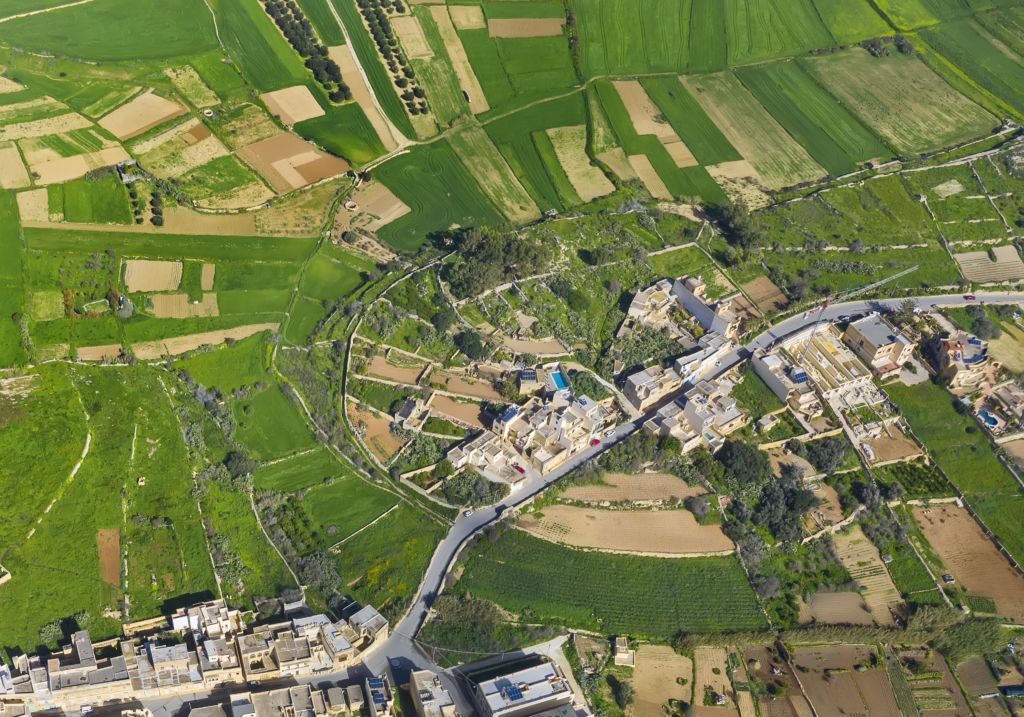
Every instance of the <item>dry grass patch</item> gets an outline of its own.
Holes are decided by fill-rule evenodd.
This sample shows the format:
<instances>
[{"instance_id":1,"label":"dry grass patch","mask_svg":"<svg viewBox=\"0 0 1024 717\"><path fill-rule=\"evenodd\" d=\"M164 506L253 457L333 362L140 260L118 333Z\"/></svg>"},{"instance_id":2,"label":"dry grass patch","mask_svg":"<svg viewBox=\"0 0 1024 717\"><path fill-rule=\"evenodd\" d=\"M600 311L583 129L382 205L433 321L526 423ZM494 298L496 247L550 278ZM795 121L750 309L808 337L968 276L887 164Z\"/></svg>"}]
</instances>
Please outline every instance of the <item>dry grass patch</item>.
<instances>
[{"instance_id":1,"label":"dry grass patch","mask_svg":"<svg viewBox=\"0 0 1024 717\"><path fill-rule=\"evenodd\" d=\"M547 129L547 133L552 142L558 160L576 192L584 202L612 193L615 187L600 169L592 164L586 152L586 125L573 126Z\"/></svg>"},{"instance_id":2,"label":"dry grass patch","mask_svg":"<svg viewBox=\"0 0 1024 717\"><path fill-rule=\"evenodd\" d=\"M12 143L0 147L0 186L4 189L18 189L29 186L31 184L27 170L16 145Z\"/></svg>"},{"instance_id":3,"label":"dry grass patch","mask_svg":"<svg viewBox=\"0 0 1024 717\"><path fill-rule=\"evenodd\" d=\"M136 357L142 360L150 360L159 358L165 355L179 355L206 345L220 345L227 339L240 340L267 330L276 331L280 325L275 323L262 323L245 325L228 329L205 332L175 337L154 341L135 343L133 349Z\"/></svg>"},{"instance_id":4,"label":"dry grass patch","mask_svg":"<svg viewBox=\"0 0 1024 717\"><path fill-rule=\"evenodd\" d=\"M437 26L462 90L468 97L470 109L473 114L479 114L490 109L489 105L453 23L447 6L430 6L431 15Z\"/></svg>"},{"instance_id":5,"label":"dry grass patch","mask_svg":"<svg viewBox=\"0 0 1024 717\"><path fill-rule=\"evenodd\" d=\"M121 344L111 344L82 347L77 347L76 352L77 358L86 361L93 361L116 360L120 357L122 349Z\"/></svg>"},{"instance_id":6,"label":"dry grass patch","mask_svg":"<svg viewBox=\"0 0 1024 717\"><path fill-rule=\"evenodd\" d=\"M19 83L4 76L0 75L0 94L6 94L18 92L24 89L24 86Z\"/></svg>"},{"instance_id":7,"label":"dry grass patch","mask_svg":"<svg viewBox=\"0 0 1024 717\"><path fill-rule=\"evenodd\" d=\"M193 129L201 124L200 120L195 117L187 117L170 127L157 134L144 139L129 144L134 154L139 155L144 155L150 153L168 143L182 134Z\"/></svg>"},{"instance_id":8,"label":"dry grass patch","mask_svg":"<svg viewBox=\"0 0 1024 717\"><path fill-rule=\"evenodd\" d=\"M120 585L120 566L121 562L120 545L120 534L118 529L98 529L96 539L99 556L101 580L106 584L117 587Z\"/></svg>"},{"instance_id":9,"label":"dry grass patch","mask_svg":"<svg viewBox=\"0 0 1024 717\"><path fill-rule=\"evenodd\" d=\"M1024 263L1013 245L992 248L992 258L987 251L978 251L955 254L954 258L958 263L965 278L969 281L979 283L990 283L1010 281L1018 281L1024 278Z\"/></svg>"},{"instance_id":10,"label":"dry grass patch","mask_svg":"<svg viewBox=\"0 0 1024 717\"><path fill-rule=\"evenodd\" d=\"M695 166L699 163L650 98L638 80L615 80L613 84L627 110L634 128L639 135L653 135L658 138L677 166L681 168Z\"/></svg>"},{"instance_id":11,"label":"dry grass patch","mask_svg":"<svg viewBox=\"0 0 1024 717\"><path fill-rule=\"evenodd\" d=\"M968 593L990 597L995 601L997 613L1002 617L1017 622L1024 622L1024 577L1015 571L966 510L954 504L944 504L927 507L914 506L914 516L929 543L937 553L950 573Z\"/></svg>"},{"instance_id":12,"label":"dry grass patch","mask_svg":"<svg viewBox=\"0 0 1024 717\"><path fill-rule=\"evenodd\" d=\"M125 140L143 133L175 117L185 114L188 110L176 102L159 96L153 90L149 90L126 103L98 120L98 124L119 139Z\"/></svg>"},{"instance_id":13,"label":"dry grass patch","mask_svg":"<svg viewBox=\"0 0 1024 717\"><path fill-rule=\"evenodd\" d=\"M112 166L130 159L130 155L121 146L114 146L95 152L41 162L30 166L36 185L46 185L67 182L84 176L90 171L104 167Z\"/></svg>"},{"instance_id":14,"label":"dry grass patch","mask_svg":"<svg viewBox=\"0 0 1024 717\"><path fill-rule=\"evenodd\" d=\"M496 38L520 38L560 36L563 32L565 18L516 18L514 19L493 19L488 22L489 36Z\"/></svg>"},{"instance_id":15,"label":"dry grass patch","mask_svg":"<svg viewBox=\"0 0 1024 717\"><path fill-rule=\"evenodd\" d=\"M635 673L633 684L635 693L634 702L634 717L664 717L669 700L680 700L690 704L693 684L693 663L690 658L676 653L670 646L644 644L637 649ZM685 685L680 685L678 681L681 677L685 681Z\"/></svg>"},{"instance_id":16,"label":"dry grass patch","mask_svg":"<svg viewBox=\"0 0 1024 717\"><path fill-rule=\"evenodd\" d=\"M343 45L329 48L329 57L337 63L341 71L343 80L350 88L353 98L363 111L387 151L392 151L398 147L398 138L391 132L391 124L382 113L375 101L374 97L365 77L360 71L349 46Z\"/></svg>"},{"instance_id":17,"label":"dry grass patch","mask_svg":"<svg viewBox=\"0 0 1024 717\"><path fill-rule=\"evenodd\" d=\"M693 496L704 495L707 491L700 487L690 486L676 476L668 474L651 473L647 474L619 474L611 473L603 476L604 484L573 486L565 490L561 496L568 500L591 503L616 502L652 503L674 499L681 500Z\"/></svg>"},{"instance_id":18,"label":"dry grass patch","mask_svg":"<svg viewBox=\"0 0 1024 717\"><path fill-rule=\"evenodd\" d=\"M151 297L152 305L152 313L159 318L183 318L219 316L219 310L216 293L205 293L200 301L193 302L189 300L188 295L183 293L173 294L156 294Z\"/></svg>"},{"instance_id":19,"label":"dry grass patch","mask_svg":"<svg viewBox=\"0 0 1024 717\"><path fill-rule=\"evenodd\" d=\"M15 117L20 116L38 117L40 115L51 114L68 109L66 105L49 96L45 96L25 101L0 106L0 124L5 124Z\"/></svg>"},{"instance_id":20,"label":"dry grass patch","mask_svg":"<svg viewBox=\"0 0 1024 717\"><path fill-rule=\"evenodd\" d=\"M596 156L597 159L609 167L621 181L628 181L638 179L637 175L625 153L621 147L615 147L601 153Z\"/></svg>"},{"instance_id":21,"label":"dry grass patch","mask_svg":"<svg viewBox=\"0 0 1024 717\"><path fill-rule=\"evenodd\" d=\"M156 227L146 224L136 226L145 232L161 233L159 232L191 235L252 236L257 233L254 216L250 213L234 214L209 214L197 212L186 207L166 207L164 211L164 227Z\"/></svg>"},{"instance_id":22,"label":"dry grass patch","mask_svg":"<svg viewBox=\"0 0 1024 717\"><path fill-rule=\"evenodd\" d=\"M718 525L700 525L688 510L641 511L603 510L565 505L550 505L543 508L539 515L529 514L522 517L518 526L537 537L562 544L611 552L673 557L728 553L734 550L734 545Z\"/></svg>"},{"instance_id":23,"label":"dry grass patch","mask_svg":"<svg viewBox=\"0 0 1024 717\"><path fill-rule=\"evenodd\" d=\"M402 448L403 444L390 430L391 420L383 417L373 411L350 405L349 409L350 419L357 430L362 430L364 443L379 460L386 463Z\"/></svg>"},{"instance_id":24,"label":"dry grass patch","mask_svg":"<svg viewBox=\"0 0 1024 717\"><path fill-rule=\"evenodd\" d=\"M875 463L881 463L914 457L922 454L920 447L900 430L898 426L888 425L889 434L883 432L879 437L863 441L871 448L875 458Z\"/></svg>"},{"instance_id":25,"label":"dry grass patch","mask_svg":"<svg viewBox=\"0 0 1024 717\"><path fill-rule=\"evenodd\" d=\"M322 116L326 114L306 85L299 85L261 94L260 97L272 115L277 116L285 125L292 126L300 122Z\"/></svg>"},{"instance_id":26,"label":"dry grass patch","mask_svg":"<svg viewBox=\"0 0 1024 717\"><path fill-rule=\"evenodd\" d=\"M347 162L323 152L310 143L292 134L283 132L276 136L248 146L238 150L237 154L253 167L278 192L282 194L346 172L351 167Z\"/></svg>"},{"instance_id":27,"label":"dry grass patch","mask_svg":"<svg viewBox=\"0 0 1024 717\"><path fill-rule=\"evenodd\" d=\"M741 203L751 210L767 207L771 202L771 198L763 189L763 182L754 167L747 160L737 160L704 167L715 181L730 198Z\"/></svg>"},{"instance_id":28,"label":"dry grass patch","mask_svg":"<svg viewBox=\"0 0 1024 717\"><path fill-rule=\"evenodd\" d=\"M451 398L435 393L430 402L431 413L440 417L453 420L463 425L481 429L485 428L482 418L483 411L479 404L459 402Z\"/></svg>"},{"instance_id":29,"label":"dry grass patch","mask_svg":"<svg viewBox=\"0 0 1024 717\"><path fill-rule=\"evenodd\" d=\"M878 550L864 534L859 525L855 525L845 532L836 534L834 540L837 556L861 589L863 597L878 625L894 625L893 613L901 610L903 602L882 560Z\"/></svg>"},{"instance_id":30,"label":"dry grass patch","mask_svg":"<svg viewBox=\"0 0 1024 717\"><path fill-rule=\"evenodd\" d=\"M259 207L276 196L274 192L260 181L256 180L231 192L202 200L202 207L213 209L247 209Z\"/></svg>"},{"instance_id":31,"label":"dry grass patch","mask_svg":"<svg viewBox=\"0 0 1024 717\"><path fill-rule=\"evenodd\" d=\"M655 199L670 200L675 199L645 154L628 156L628 161L634 173L641 181L647 190Z\"/></svg>"},{"instance_id":32,"label":"dry grass patch","mask_svg":"<svg viewBox=\"0 0 1024 717\"><path fill-rule=\"evenodd\" d=\"M178 134L157 148L145 154L140 154L139 158L147 169L157 176L165 178L178 177L217 158L227 156L231 152L204 124L198 124Z\"/></svg>"},{"instance_id":33,"label":"dry grass patch","mask_svg":"<svg viewBox=\"0 0 1024 717\"><path fill-rule=\"evenodd\" d=\"M452 5L449 9L452 22L458 30L470 30L485 29L487 25L481 5Z\"/></svg>"},{"instance_id":34,"label":"dry grass patch","mask_svg":"<svg viewBox=\"0 0 1024 717\"><path fill-rule=\"evenodd\" d=\"M731 691L727 668L727 654L725 648L701 646L694 649L695 676L694 693L700 702L703 702L703 697L709 687L717 694L727 697L727 704L732 704Z\"/></svg>"},{"instance_id":35,"label":"dry grass patch","mask_svg":"<svg viewBox=\"0 0 1024 717\"><path fill-rule=\"evenodd\" d=\"M0 127L0 141L14 140L58 134L91 126L91 121L74 111L54 117L11 124Z\"/></svg>"},{"instance_id":36,"label":"dry grass patch","mask_svg":"<svg viewBox=\"0 0 1024 717\"><path fill-rule=\"evenodd\" d=\"M303 192L281 199L268 208L262 209L250 215L254 221L256 234L272 236L316 236L325 224L329 207L334 196L340 189L345 180L340 180L322 183Z\"/></svg>"},{"instance_id":37,"label":"dry grass patch","mask_svg":"<svg viewBox=\"0 0 1024 717\"><path fill-rule=\"evenodd\" d=\"M413 15L392 18L391 24L400 42L408 57L415 59L429 59L433 57L433 52L426 39L418 19Z\"/></svg>"},{"instance_id":38,"label":"dry grass patch","mask_svg":"<svg viewBox=\"0 0 1024 717\"><path fill-rule=\"evenodd\" d=\"M201 290L205 292L213 290L214 286L216 267L216 265L212 263L204 263L201 269L201 278L200 282L201 286Z\"/></svg>"},{"instance_id":39,"label":"dry grass patch","mask_svg":"<svg viewBox=\"0 0 1024 717\"><path fill-rule=\"evenodd\" d=\"M503 335L501 339L504 346L515 353L522 354L534 354L540 356L556 356L565 355L569 353L557 340L551 339L544 341L515 339Z\"/></svg>"},{"instance_id":40,"label":"dry grass patch","mask_svg":"<svg viewBox=\"0 0 1024 717\"><path fill-rule=\"evenodd\" d=\"M126 261L125 278L126 289L129 293L140 292L173 291L178 288L181 280L183 267L180 261L130 259Z\"/></svg>"},{"instance_id":41,"label":"dry grass patch","mask_svg":"<svg viewBox=\"0 0 1024 717\"><path fill-rule=\"evenodd\" d=\"M193 67L189 65L165 69L164 73L187 100L200 109L216 106L221 103L218 96L208 87Z\"/></svg>"},{"instance_id":42,"label":"dry grass patch","mask_svg":"<svg viewBox=\"0 0 1024 717\"><path fill-rule=\"evenodd\" d=\"M17 200L20 218L23 223L28 221L49 222L48 203L48 193L46 189L36 189L17 193Z\"/></svg>"},{"instance_id":43,"label":"dry grass patch","mask_svg":"<svg viewBox=\"0 0 1024 717\"><path fill-rule=\"evenodd\" d=\"M222 126L223 134L228 145L234 150L272 137L280 133L280 129L263 109L251 103L245 103L224 111L233 117Z\"/></svg>"}]
</instances>

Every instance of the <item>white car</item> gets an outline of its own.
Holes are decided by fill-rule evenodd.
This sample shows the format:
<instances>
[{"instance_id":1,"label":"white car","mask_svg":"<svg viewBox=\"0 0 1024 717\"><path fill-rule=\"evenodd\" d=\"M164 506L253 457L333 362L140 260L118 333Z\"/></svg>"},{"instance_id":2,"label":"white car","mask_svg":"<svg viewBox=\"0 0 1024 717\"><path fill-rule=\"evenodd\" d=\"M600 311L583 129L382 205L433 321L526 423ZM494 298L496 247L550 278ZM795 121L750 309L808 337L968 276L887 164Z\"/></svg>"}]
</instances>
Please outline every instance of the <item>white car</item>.
<instances>
[{"instance_id":1,"label":"white car","mask_svg":"<svg viewBox=\"0 0 1024 717\"><path fill-rule=\"evenodd\" d=\"M608 429L604 434L605 438L609 438L615 435L617 429L613 428L612 429Z\"/></svg>"},{"instance_id":2,"label":"white car","mask_svg":"<svg viewBox=\"0 0 1024 717\"><path fill-rule=\"evenodd\" d=\"M474 513L473 509L468 509L464 511L463 515L466 517L471 517Z\"/></svg>"}]
</instances>

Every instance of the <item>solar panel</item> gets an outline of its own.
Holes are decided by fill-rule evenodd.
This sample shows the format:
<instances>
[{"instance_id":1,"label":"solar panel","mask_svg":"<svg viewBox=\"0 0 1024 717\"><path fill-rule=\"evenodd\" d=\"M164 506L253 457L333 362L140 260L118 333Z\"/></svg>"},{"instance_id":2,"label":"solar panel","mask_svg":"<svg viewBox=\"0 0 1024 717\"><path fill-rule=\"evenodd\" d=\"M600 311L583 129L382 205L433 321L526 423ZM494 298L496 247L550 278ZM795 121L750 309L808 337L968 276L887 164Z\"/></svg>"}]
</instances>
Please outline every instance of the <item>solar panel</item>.
<instances>
[{"instance_id":1,"label":"solar panel","mask_svg":"<svg viewBox=\"0 0 1024 717\"><path fill-rule=\"evenodd\" d=\"M368 681L370 688L383 688L383 680L380 678L370 678Z\"/></svg>"},{"instance_id":2,"label":"solar panel","mask_svg":"<svg viewBox=\"0 0 1024 717\"><path fill-rule=\"evenodd\" d=\"M507 690L507 696L510 701L513 701L523 699L523 694L519 687L512 685Z\"/></svg>"},{"instance_id":3,"label":"solar panel","mask_svg":"<svg viewBox=\"0 0 1024 717\"><path fill-rule=\"evenodd\" d=\"M374 703L379 704L384 704L386 701L384 695L377 693L373 693L373 699Z\"/></svg>"}]
</instances>

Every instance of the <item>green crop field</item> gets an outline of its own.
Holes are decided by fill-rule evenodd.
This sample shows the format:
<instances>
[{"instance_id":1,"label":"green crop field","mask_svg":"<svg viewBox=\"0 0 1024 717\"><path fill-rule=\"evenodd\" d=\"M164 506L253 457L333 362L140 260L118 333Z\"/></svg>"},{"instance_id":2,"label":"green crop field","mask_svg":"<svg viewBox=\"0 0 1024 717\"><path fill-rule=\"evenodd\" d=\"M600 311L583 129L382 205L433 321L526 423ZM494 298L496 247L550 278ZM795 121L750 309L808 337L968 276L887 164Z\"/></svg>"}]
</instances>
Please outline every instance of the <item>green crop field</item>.
<instances>
[{"instance_id":1,"label":"green crop field","mask_svg":"<svg viewBox=\"0 0 1024 717\"><path fill-rule=\"evenodd\" d=\"M580 42L581 65L586 76L614 74L681 71L688 65L688 49L691 41L712 47L717 42L722 44L721 63L702 65L702 69L719 69L724 63L724 14L717 9L723 6L722 0L572 0L570 5L575 15ZM704 21L691 22L691 3L693 17Z\"/></svg>"},{"instance_id":2,"label":"green crop field","mask_svg":"<svg viewBox=\"0 0 1024 717\"><path fill-rule=\"evenodd\" d=\"M132 224L132 216L128 202L128 196L124 186L115 175L107 175L96 180L80 179L63 185L63 213L66 221L72 222L126 224Z\"/></svg>"},{"instance_id":3,"label":"green crop field","mask_svg":"<svg viewBox=\"0 0 1024 717\"><path fill-rule=\"evenodd\" d=\"M813 49L833 46L835 42L811 0L725 0L725 13L727 33L728 59L730 65L738 65L768 59L797 55Z\"/></svg>"},{"instance_id":4,"label":"green crop field","mask_svg":"<svg viewBox=\"0 0 1024 717\"><path fill-rule=\"evenodd\" d=\"M0 264L0 327L0 365L14 365L23 363L26 357L22 344L19 325L13 318L25 308L24 267L23 261L24 247L21 235L16 197L12 192L0 191L0 252L5 258Z\"/></svg>"},{"instance_id":5,"label":"green crop field","mask_svg":"<svg viewBox=\"0 0 1024 717\"><path fill-rule=\"evenodd\" d=\"M344 34L341 30L330 9L329 0L298 0L298 5L311 22L316 33L326 46L335 46L345 44Z\"/></svg>"},{"instance_id":6,"label":"green crop field","mask_svg":"<svg viewBox=\"0 0 1024 717\"><path fill-rule=\"evenodd\" d=\"M307 267L299 287L303 294L309 298L321 300L326 299L334 300L350 294L363 283L365 275L374 269L374 264L364 258L327 245L317 254Z\"/></svg>"},{"instance_id":7,"label":"green crop field","mask_svg":"<svg viewBox=\"0 0 1024 717\"><path fill-rule=\"evenodd\" d=\"M449 136L450 145L486 196L497 206L511 223L523 223L539 217L540 212L486 132L479 125L469 125L465 128Z\"/></svg>"},{"instance_id":8,"label":"green crop field","mask_svg":"<svg viewBox=\"0 0 1024 717\"><path fill-rule=\"evenodd\" d=\"M262 460L269 460L313 447L314 443L313 437L299 408L285 395L286 389L278 385L273 385L249 398L236 401L233 410L235 420L238 425L236 437L249 448L253 457Z\"/></svg>"},{"instance_id":9,"label":"green crop field","mask_svg":"<svg viewBox=\"0 0 1024 717\"><path fill-rule=\"evenodd\" d=\"M581 551L563 547L510 529L496 544L486 546L467 562L466 569L456 588L493 601L516 614L528 611L533 621L617 634L624 633L668 640L680 631L708 632L760 628L766 624L743 570L735 557L664 559Z\"/></svg>"},{"instance_id":10,"label":"green crop field","mask_svg":"<svg viewBox=\"0 0 1024 717\"><path fill-rule=\"evenodd\" d=\"M892 30L882 17L873 9L869 0L814 0L814 5L830 33L838 44L854 43L866 39L890 35Z\"/></svg>"},{"instance_id":11,"label":"green crop field","mask_svg":"<svg viewBox=\"0 0 1024 717\"><path fill-rule=\"evenodd\" d=\"M308 73L295 53L262 8L259 0L211 0L211 5L217 14L222 39L244 76L262 92L305 83L308 79Z\"/></svg>"},{"instance_id":12,"label":"green crop field","mask_svg":"<svg viewBox=\"0 0 1024 717\"><path fill-rule=\"evenodd\" d=\"M453 121L460 117L470 114L468 104L463 94L457 77L450 63L443 40L428 6L415 6L413 10L433 55L429 58L410 58L410 62L428 96L432 115L440 126L450 126Z\"/></svg>"},{"instance_id":13,"label":"green crop field","mask_svg":"<svg viewBox=\"0 0 1024 717\"><path fill-rule=\"evenodd\" d=\"M307 489L343 475L348 475L348 469L344 467L327 448L317 447L260 467L254 474L254 485L261 490L271 490L281 492L291 492Z\"/></svg>"},{"instance_id":14,"label":"green crop field","mask_svg":"<svg viewBox=\"0 0 1024 717\"><path fill-rule=\"evenodd\" d=\"M348 537L381 516L398 502L397 496L372 485L347 471L343 476L330 483L309 488L302 500L306 511L317 526L326 547Z\"/></svg>"},{"instance_id":15,"label":"green crop field","mask_svg":"<svg viewBox=\"0 0 1024 717\"><path fill-rule=\"evenodd\" d=\"M295 128L298 133L331 152L344 157L357 167L385 153L384 147L361 107L356 102L349 102L340 106L332 104L325 98L317 87L313 86L312 90L327 113L323 116L298 123Z\"/></svg>"},{"instance_id":16,"label":"green crop field","mask_svg":"<svg viewBox=\"0 0 1024 717\"><path fill-rule=\"evenodd\" d=\"M251 386L268 378L269 349L267 333L261 333L234 343L230 346L224 345L202 352L198 352L176 362L175 367L188 372L197 383L209 388L216 388L227 394L245 386Z\"/></svg>"},{"instance_id":17,"label":"green crop field","mask_svg":"<svg viewBox=\"0 0 1024 717\"><path fill-rule=\"evenodd\" d=\"M649 77L641 80L641 84L672 127L702 165L710 165L743 159L676 77Z\"/></svg>"}]
</instances>

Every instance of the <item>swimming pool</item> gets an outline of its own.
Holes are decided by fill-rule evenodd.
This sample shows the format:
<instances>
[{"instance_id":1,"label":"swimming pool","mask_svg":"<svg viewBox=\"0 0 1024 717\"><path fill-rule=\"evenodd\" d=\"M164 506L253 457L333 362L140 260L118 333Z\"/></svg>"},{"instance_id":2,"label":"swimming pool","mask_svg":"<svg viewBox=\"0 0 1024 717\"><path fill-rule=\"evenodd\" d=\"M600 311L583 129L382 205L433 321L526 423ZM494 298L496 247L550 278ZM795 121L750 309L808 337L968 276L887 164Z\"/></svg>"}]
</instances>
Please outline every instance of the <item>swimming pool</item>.
<instances>
[{"instance_id":1,"label":"swimming pool","mask_svg":"<svg viewBox=\"0 0 1024 717\"><path fill-rule=\"evenodd\" d=\"M979 411L979 415L985 423L987 425L990 427L996 427L999 422L997 418L991 414L986 410Z\"/></svg>"},{"instance_id":2,"label":"swimming pool","mask_svg":"<svg viewBox=\"0 0 1024 717\"><path fill-rule=\"evenodd\" d=\"M552 372L551 376L557 390L563 390L569 387L569 383L567 378L562 370L559 370Z\"/></svg>"}]
</instances>

